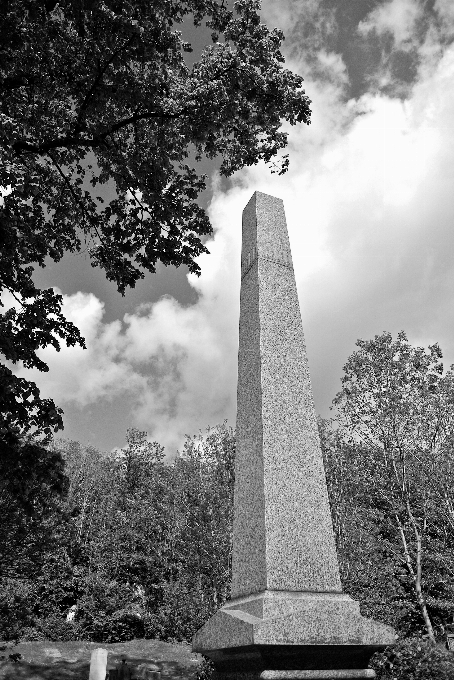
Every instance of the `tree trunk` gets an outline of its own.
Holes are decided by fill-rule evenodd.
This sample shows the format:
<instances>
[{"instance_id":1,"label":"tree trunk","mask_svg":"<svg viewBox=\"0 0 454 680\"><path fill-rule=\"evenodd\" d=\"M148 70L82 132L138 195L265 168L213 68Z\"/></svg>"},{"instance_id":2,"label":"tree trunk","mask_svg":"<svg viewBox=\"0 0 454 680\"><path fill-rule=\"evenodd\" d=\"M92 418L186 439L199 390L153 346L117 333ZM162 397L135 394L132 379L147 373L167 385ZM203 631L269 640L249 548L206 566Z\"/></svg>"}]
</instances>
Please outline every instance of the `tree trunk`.
<instances>
[{"instance_id":1,"label":"tree trunk","mask_svg":"<svg viewBox=\"0 0 454 680\"><path fill-rule=\"evenodd\" d=\"M396 513L395 517L401 538L402 542L405 560L408 569L413 579L416 597L417 602L423 617L428 636L431 642L435 643L435 637L432 624L428 612L424 596L422 592L421 581L422 570L421 568L422 546L421 537L415 521L410 509L407 507L408 514L415 534L416 542L416 572L413 566L404 530L399 518Z\"/></svg>"}]
</instances>

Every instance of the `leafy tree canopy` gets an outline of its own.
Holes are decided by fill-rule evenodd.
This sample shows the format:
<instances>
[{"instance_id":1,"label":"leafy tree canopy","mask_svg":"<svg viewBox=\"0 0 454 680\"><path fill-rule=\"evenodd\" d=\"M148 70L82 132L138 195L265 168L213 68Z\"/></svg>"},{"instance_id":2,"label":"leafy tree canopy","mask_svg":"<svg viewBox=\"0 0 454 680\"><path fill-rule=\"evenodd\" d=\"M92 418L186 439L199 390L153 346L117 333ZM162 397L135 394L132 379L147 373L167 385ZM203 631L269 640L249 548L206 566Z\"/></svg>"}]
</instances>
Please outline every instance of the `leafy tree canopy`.
<instances>
[{"instance_id":1,"label":"leafy tree canopy","mask_svg":"<svg viewBox=\"0 0 454 680\"><path fill-rule=\"evenodd\" d=\"M354 461L356 483L365 489L364 498L370 497L382 518L382 533L393 541L397 537L400 541L401 561L407 572L428 636L434 638L432 620L445 621L454 609L451 567L454 523L452 483L454 466L452 452L454 432L454 367L443 374L442 353L437 344L425 348L411 346L402 330L395 340L387 331L371 340L357 340L357 349L345 364L341 390L334 399L339 424L349 446L342 451L343 457Z\"/></svg>"},{"instance_id":2,"label":"leafy tree canopy","mask_svg":"<svg viewBox=\"0 0 454 680\"><path fill-rule=\"evenodd\" d=\"M68 491L69 481L65 473L63 460L58 451L50 451L28 438L20 438L11 436L0 443L0 531L1 539L0 562L0 578L17 576L26 577L33 577L41 566L45 551L56 542L63 520L60 506Z\"/></svg>"},{"instance_id":3,"label":"leafy tree canopy","mask_svg":"<svg viewBox=\"0 0 454 680\"><path fill-rule=\"evenodd\" d=\"M107 454L71 441L55 440L48 450L11 452L10 466L20 468L16 482L0 484L0 528L3 543L0 553L0 635L4 640L21 639L120 641L140 637L176 640L190 640L195 631L224 603L230 592L235 438L232 429L223 424L187 439L180 455L171 463L164 463L160 444L148 441L146 432L130 429L126 432L127 447ZM32 464L33 456L39 456L40 470L29 480L24 481L26 466ZM20 484L28 489L26 500L33 503L31 510L14 496ZM56 474L52 458L58 460L67 480ZM65 621L69 609L76 605L74 622Z\"/></svg>"},{"instance_id":4,"label":"leafy tree canopy","mask_svg":"<svg viewBox=\"0 0 454 680\"><path fill-rule=\"evenodd\" d=\"M389 332L385 332L371 340L358 340L356 344L358 348L349 358L344 368L341 391L335 396L334 403L344 425L365 443L382 447L384 451L405 452L426 452L434 449L438 450L443 443L454 434L454 374L452 370L443 375L442 353L437 343L427 349L410 346L405 333L401 331L395 341Z\"/></svg>"},{"instance_id":5,"label":"leafy tree canopy","mask_svg":"<svg viewBox=\"0 0 454 680\"><path fill-rule=\"evenodd\" d=\"M0 351L7 360L43 370L48 369L35 352L50 344L59 350L59 340L84 346L79 331L61 315L61 297L52 290L37 290L32 277L34 265L45 266L46 257L58 262L64 254L87 248L93 265L101 267L122 293L161 263L187 266L192 273L200 273L195 257L207 250L200 239L211 232L209 221L196 199L205 186L205 179L189 160L220 157L220 172L225 176L261 160L272 164L272 171L286 172L288 158L272 161L286 145L287 134L280 129L282 119L291 124L310 122L309 100L301 88L303 78L285 69L281 52L282 34L259 23L259 0L238 0L231 11L222 0L5 0L0 3L0 186L4 191L1 221L0 291L9 291L17 302L0 316ZM61 412L51 401L41 400L34 384L16 378L6 364L0 368L2 431L30 429L48 434L62 426ZM212 42L190 68L184 60L191 47L183 38L178 25L187 20L201 28L204 21L212 33Z\"/></svg>"}]
</instances>

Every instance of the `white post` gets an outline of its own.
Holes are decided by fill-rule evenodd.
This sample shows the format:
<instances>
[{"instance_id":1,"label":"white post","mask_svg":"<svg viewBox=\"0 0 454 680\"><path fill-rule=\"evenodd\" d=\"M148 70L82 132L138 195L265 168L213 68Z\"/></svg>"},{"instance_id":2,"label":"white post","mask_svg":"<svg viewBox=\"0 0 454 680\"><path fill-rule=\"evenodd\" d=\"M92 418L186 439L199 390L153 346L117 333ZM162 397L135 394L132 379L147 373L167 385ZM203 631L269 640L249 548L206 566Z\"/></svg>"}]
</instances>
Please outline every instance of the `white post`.
<instances>
[{"instance_id":1,"label":"white post","mask_svg":"<svg viewBox=\"0 0 454 680\"><path fill-rule=\"evenodd\" d=\"M108 653L106 649L101 648L97 648L93 650L91 656L90 667L89 680L105 680L106 676L107 658Z\"/></svg>"}]
</instances>

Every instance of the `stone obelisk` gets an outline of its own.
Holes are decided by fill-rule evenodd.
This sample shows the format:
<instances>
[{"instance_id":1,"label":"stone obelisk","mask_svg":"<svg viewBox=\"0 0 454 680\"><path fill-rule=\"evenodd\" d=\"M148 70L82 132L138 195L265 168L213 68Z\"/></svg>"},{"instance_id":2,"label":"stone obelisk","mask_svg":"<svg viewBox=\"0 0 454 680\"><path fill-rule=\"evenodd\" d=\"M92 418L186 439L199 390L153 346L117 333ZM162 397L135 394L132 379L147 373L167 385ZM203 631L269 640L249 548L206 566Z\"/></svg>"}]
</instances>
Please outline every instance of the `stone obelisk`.
<instances>
[{"instance_id":1,"label":"stone obelisk","mask_svg":"<svg viewBox=\"0 0 454 680\"><path fill-rule=\"evenodd\" d=\"M213 659L219 678L260 678L264 680L334 679L373 678L375 673L366 667L372 654L395 641L394 631L389 627L361 616L358 603L342 593L321 450L313 401L302 325L283 204L280 199L256 191L243 211L237 421L237 448L235 469L233 555L231 598L195 635L192 649Z\"/></svg>"}]
</instances>

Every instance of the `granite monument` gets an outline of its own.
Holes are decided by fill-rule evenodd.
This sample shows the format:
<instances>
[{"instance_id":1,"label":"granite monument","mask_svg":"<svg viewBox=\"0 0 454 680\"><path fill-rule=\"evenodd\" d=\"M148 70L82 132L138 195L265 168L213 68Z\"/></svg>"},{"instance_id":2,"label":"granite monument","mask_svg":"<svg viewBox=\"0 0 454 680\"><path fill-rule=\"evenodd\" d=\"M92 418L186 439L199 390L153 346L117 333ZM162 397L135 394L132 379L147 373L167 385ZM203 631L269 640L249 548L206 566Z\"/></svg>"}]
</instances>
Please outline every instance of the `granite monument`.
<instances>
[{"instance_id":1,"label":"granite monument","mask_svg":"<svg viewBox=\"0 0 454 680\"><path fill-rule=\"evenodd\" d=\"M387 626L361 616L358 603L342 592L323 463L309 373L302 325L283 203L280 199L256 191L243 211L237 413L237 447L235 473L233 550L231 598L193 637L193 650L211 658L221 679L301 680L374 678L374 671L367 668L371 655L396 641L394 631Z\"/></svg>"}]
</instances>

